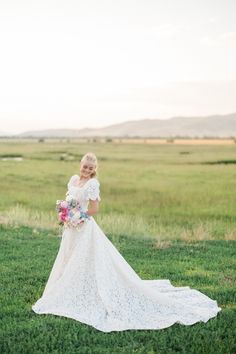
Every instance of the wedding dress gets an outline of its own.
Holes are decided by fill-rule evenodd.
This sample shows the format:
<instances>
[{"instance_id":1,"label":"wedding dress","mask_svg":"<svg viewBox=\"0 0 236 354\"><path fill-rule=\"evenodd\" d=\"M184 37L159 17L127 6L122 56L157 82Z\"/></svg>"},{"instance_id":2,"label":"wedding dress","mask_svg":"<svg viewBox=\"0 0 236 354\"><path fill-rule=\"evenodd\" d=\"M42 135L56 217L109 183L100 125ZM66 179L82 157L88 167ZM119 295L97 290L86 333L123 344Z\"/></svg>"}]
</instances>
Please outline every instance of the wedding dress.
<instances>
[{"instance_id":1,"label":"wedding dress","mask_svg":"<svg viewBox=\"0 0 236 354\"><path fill-rule=\"evenodd\" d=\"M122 256L106 236L92 216L79 230L68 228L64 229L59 250L51 272L42 296L32 307L33 311L38 314L52 314L71 318L94 327L98 330L105 332L118 331L133 329L162 329L177 323L184 325L191 325L200 321L207 322L210 318L215 317L221 309L216 302L202 293L187 286L175 287L167 279L155 280L142 280ZM68 193L78 200L82 207L86 212L90 200L100 200L99 189L99 181L95 178L91 178L82 187L78 187L79 176L74 174L68 182Z\"/></svg>"}]
</instances>

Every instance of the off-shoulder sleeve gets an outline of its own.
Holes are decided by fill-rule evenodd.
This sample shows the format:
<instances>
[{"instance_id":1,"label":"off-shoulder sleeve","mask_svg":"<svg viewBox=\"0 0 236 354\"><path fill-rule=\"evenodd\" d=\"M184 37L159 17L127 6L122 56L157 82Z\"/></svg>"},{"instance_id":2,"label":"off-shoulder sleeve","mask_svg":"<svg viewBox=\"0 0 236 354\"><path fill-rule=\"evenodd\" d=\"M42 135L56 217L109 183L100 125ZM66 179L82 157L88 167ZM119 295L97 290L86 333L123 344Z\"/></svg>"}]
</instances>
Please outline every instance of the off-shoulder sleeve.
<instances>
[{"instance_id":1,"label":"off-shoulder sleeve","mask_svg":"<svg viewBox=\"0 0 236 354\"><path fill-rule=\"evenodd\" d=\"M78 175L73 175L70 179L67 185L68 189L72 186L75 186L78 181L79 177Z\"/></svg>"},{"instance_id":2,"label":"off-shoulder sleeve","mask_svg":"<svg viewBox=\"0 0 236 354\"><path fill-rule=\"evenodd\" d=\"M99 181L95 178L94 178L92 179L91 179L85 188L85 196L86 200L96 200L101 201L100 194L100 185Z\"/></svg>"}]
</instances>

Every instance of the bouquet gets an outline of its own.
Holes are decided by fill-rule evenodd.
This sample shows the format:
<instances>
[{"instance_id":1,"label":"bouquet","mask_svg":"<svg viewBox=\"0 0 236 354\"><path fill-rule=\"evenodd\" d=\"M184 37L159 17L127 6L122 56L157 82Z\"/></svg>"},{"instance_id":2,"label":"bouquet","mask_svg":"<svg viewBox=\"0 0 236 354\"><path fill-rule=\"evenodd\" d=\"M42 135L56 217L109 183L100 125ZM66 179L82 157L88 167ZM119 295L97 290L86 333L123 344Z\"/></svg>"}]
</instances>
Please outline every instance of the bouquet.
<instances>
[{"instance_id":1,"label":"bouquet","mask_svg":"<svg viewBox=\"0 0 236 354\"><path fill-rule=\"evenodd\" d=\"M70 227L78 229L82 228L81 227L85 222L85 221L89 220L89 216L86 212L82 211L81 207L76 199L74 199L71 195L67 195L66 200L57 200L56 203L56 210L58 214L59 219L59 223L60 225L64 225L66 227Z\"/></svg>"}]
</instances>

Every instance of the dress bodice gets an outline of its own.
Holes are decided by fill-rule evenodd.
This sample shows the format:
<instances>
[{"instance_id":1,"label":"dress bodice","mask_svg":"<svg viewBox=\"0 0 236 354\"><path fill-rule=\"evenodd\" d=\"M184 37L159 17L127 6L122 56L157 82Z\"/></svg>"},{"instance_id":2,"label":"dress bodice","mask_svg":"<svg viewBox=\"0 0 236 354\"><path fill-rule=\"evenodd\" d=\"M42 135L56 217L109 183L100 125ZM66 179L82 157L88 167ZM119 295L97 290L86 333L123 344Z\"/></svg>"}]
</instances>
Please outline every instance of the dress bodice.
<instances>
[{"instance_id":1,"label":"dress bodice","mask_svg":"<svg viewBox=\"0 0 236 354\"><path fill-rule=\"evenodd\" d=\"M99 189L100 185L99 181L95 178L91 178L81 187L78 186L79 176L77 175L73 175L70 179L68 183L68 189L66 195L70 195L78 201L83 211L87 211L88 209L89 200L96 200L100 201L101 200L100 195L100 191Z\"/></svg>"},{"instance_id":2,"label":"dress bodice","mask_svg":"<svg viewBox=\"0 0 236 354\"><path fill-rule=\"evenodd\" d=\"M186 325L192 325L197 322L206 322L211 318L216 316L221 309L215 301L199 291L186 286L173 286L169 279L142 280L116 248L92 217L79 230L72 227L64 228L59 251L42 296L32 307L33 311L40 314L52 314L72 318L104 332L145 329L143 330L153 329L160 330L171 326L175 323ZM99 191L99 183L96 178L91 178L82 187L78 187L79 176L73 175L68 184L68 193L79 201L86 211L89 200L100 200Z\"/></svg>"}]
</instances>

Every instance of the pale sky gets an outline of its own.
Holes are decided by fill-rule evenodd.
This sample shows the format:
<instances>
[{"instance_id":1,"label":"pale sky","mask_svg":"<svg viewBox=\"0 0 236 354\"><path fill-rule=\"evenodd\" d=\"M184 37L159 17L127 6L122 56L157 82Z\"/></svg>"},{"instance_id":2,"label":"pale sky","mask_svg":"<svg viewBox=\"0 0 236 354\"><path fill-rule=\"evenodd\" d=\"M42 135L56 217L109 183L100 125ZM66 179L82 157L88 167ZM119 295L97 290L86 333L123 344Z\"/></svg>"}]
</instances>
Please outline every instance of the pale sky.
<instances>
[{"instance_id":1,"label":"pale sky","mask_svg":"<svg viewBox=\"0 0 236 354\"><path fill-rule=\"evenodd\" d=\"M236 0L231 0L0 0L0 131L9 132L55 128L68 128L101 127L129 120L136 120L146 118L156 118L163 119L180 115L189 116L232 113L236 111Z\"/></svg>"}]
</instances>

